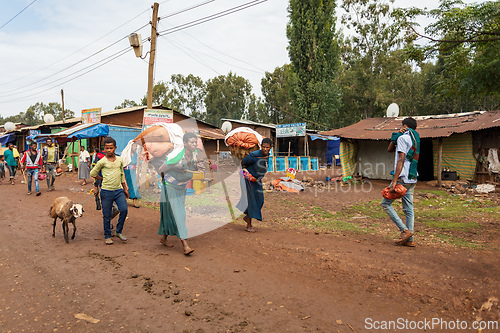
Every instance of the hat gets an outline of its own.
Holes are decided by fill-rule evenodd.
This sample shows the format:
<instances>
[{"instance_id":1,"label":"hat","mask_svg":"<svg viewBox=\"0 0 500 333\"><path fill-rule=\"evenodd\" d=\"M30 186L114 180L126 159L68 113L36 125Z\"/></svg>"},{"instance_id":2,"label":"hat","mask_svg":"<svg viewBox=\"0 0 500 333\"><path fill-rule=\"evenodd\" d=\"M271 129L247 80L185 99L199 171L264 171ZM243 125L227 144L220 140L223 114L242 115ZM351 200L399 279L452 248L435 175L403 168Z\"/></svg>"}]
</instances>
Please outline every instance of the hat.
<instances>
[{"instance_id":1,"label":"hat","mask_svg":"<svg viewBox=\"0 0 500 333\"><path fill-rule=\"evenodd\" d=\"M390 192L390 187L387 187L382 190L382 194L384 198L391 200L394 200L403 197L406 193L407 189L402 185L401 184L397 184L395 187L395 192L393 193Z\"/></svg>"}]
</instances>

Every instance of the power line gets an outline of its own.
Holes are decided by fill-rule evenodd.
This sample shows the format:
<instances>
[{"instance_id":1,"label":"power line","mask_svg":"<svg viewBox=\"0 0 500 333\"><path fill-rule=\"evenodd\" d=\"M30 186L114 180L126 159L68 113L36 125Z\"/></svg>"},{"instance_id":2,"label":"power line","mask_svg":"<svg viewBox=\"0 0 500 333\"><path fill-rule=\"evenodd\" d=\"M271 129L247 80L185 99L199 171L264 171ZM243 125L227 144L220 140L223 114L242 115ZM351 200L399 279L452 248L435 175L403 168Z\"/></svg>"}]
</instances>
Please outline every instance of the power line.
<instances>
[{"instance_id":1,"label":"power line","mask_svg":"<svg viewBox=\"0 0 500 333\"><path fill-rule=\"evenodd\" d=\"M107 36L134 20L138 17L149 11L150 10L149 8L147 9L131 19L114 29L92 42L72 53L65 57L47 66L32 73L19 78L9 82L1 84L2 86L4 85L11 84L40 72L54 65L59 63L64 60L81 51L93 44L97 42ZM149 24L150 23L148 23L138 29L134 30L137 31L143 28ZM7 91L7 92L26 87L24 86L11 90Z\"/></svg>"},{"instance_id":2,"label":"power line","mask_svg":"<svg viewBox=\"0 0 500 333\"><path fill-rule=\"evenodd\" d=\"M69 82L78 78L95 70L125 54L129 51L133 49L131 48L126 48L112 55L114 57L96 67L89 70L77 76L63 82L57 84L51 87L39 92L30 95L15 99L3 101L0 101L0 103L12 102L17 101L24 100L55 88L60 86L61 85ZM94 63L92 66L97 64L98 63ZM107 58L104 59L100 61L101 62ZM76 72L72 74L75 74L79 72ZM90 67L89 65L87 68Z\"/></svg>"},{"instance_id":3,"label":"power line","mask_svg":"<svg viewBox=\"0 0 500 333\"><path fill-rule=\"evenodd\" d=\"M180 44L187 49L193 53L197 53L202 54L208 57L216 60L230 66L247 71L259 74L263 74L266 72L263 70L261 70L255 66L254 66L250 64L249 65L256 68L260 70L261 71L256 71L246 68L235 65L208 54L200 51L194 50L188 47L178 39L179 38L174 37L177 41ZM220 75L217 71L214 70L203 62L200 62L208 68ZM246 62L227 55L225 56L227 56L241 62L246 63ZM221 54L226 55L212 48L209 48ZM202 45L207 46L207 45L194 38L196 40L202 44ZM167 40L175 46L174 42L168 39ZM197 60L190 55L189 54L187 55L193 58L193 59L197 61ZM160 36L162 37L167 38L164 36ZM178 45L176 46L180 48ZM161 21L160 24L161 26Z\"/></svg>"},{"instance_id":4,"label":"power line","mask_svg":"<svg viewBox=\"0 0 500 333\"><path fill-rule=\"evenodd\" d=\"M207 0L207 1L200 3L184 9L178 11L159 18L158 19L160 20L168 18L179 14L202 6L215 1L216 0Z\"/></svg>"},{"instance_id":5,"label":"power line","mask_svg":"<svg viewBox=\"0 0 500 333\"><path fill-rule=\"evenodd\" d=\"M46 77L30 83L10 90L6 90L2 93L0 93L0 97L6 97L18 94L20 93L9 93L11 92L26 88L37 84L50 78L71 68L93 57L111 47L117 44L128 37L128 35L123 37L111 44L90 55L79 61L56 72ZM134 31L135 32L143 28L149 24L148 23L139 28Z\"/></svg>"},{"instance_id":6,"label":"power line","mask_svg":"<svg viewBox=\"0 0 500 333\"><path fill-rule=\"evenodd\" d=\"M183 50L180 46L176 45L173 41L167 39L166 36L159 36L162 37L165 39L178 49L189 57L216 73L218 75L220 75L220 73L216 71L216 70L212 68L207 64L201 60L198 59L193 56L187 52ZM190 49L186 47L187 49L191 51Z\"/></svg>"},{"instance_id":7,"label":"power line","mask_svg":"<svg viewBox=\"0 0 500 333\"><path fill-rule=\"evenodd\" d=\"M268 0L255 0L246 3L215 14L209 15L205 17L183 24L177 26L163 31L158 32L160 36L169 34L189 28L194 26L214 20L233 13L249 8L267 1Z\"/></svg>"},{"instance_id":8,"label":"power line","mask_svg":"<svg viewBox=\"0 0 500 333\"><path fill-rule=\"evenodd\" d=\"M18 13L13 17L1 26L0 29L1 29L14 19L23 12L35 2L38 0L33 0L33 1Z\"/></svg>"}]
</instances>

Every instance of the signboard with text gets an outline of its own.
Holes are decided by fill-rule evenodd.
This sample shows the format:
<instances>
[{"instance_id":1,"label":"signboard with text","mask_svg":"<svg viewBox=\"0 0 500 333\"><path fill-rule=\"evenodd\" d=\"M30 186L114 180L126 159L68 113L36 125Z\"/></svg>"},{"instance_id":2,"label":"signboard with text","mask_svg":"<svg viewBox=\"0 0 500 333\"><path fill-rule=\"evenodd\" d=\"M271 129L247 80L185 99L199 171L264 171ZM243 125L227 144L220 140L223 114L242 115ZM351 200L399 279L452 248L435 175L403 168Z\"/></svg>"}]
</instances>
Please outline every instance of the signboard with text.
<instances>
[{"instance_id":1,"label":"signboard with text","mask_svg":"<svg viewBox=\"0 0 500 333\"><path fill-rule=\"evenodd\" d=\"M281 137L296 137L305 136L306 134L306 123L296 123L292 124L288 124L276 125L276 137L280 138Z\"/></svg>"},{"instance_id":2,"label":"signboard with text","mask_svg":"<svg viewBox=\"0 0 500 333\"><path fill-rule=\"evenodd\" d=\"M157 123L173 123L173 111L171 110L161 110L151 109L147 109L144 111L143 122L143 130L144 130Z\"/></svg>"},{"instance_id":3,"label":"signboard with text","mask_svg":"<svg viewBox=\"0 0 500 333\"><path fill-rule=\"evenodd\" d=\"M101 108L93 108L91 109L86 109L82 110L82 123L100 123L101 121Z\"/></svg>"}]
</instances>

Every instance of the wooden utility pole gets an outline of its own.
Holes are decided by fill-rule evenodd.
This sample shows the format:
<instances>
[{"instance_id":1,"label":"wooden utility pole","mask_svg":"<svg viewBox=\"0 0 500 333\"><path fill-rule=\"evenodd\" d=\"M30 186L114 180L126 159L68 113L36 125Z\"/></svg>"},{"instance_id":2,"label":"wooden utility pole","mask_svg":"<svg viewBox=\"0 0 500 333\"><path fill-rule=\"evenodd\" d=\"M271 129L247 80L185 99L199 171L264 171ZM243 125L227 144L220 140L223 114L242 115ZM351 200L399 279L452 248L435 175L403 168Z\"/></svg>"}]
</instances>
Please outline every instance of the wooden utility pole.
<instances>
[{"instance_id":1,"label":"wooden utility pole","mask_svg":"<svg viewBox=\"0 0 500 333\"><path fill-rule=\"evenodd\" d=\"M62 120L64 124L65 122L65 115L64 100L64 94L63 89L61 89L62 105Z\"/></svg>"},{"instance_id":2,"label":"wooden utility pole","mask_svg":"<svg viewBox=\"0 0 500 333\"><path fill-rule=\"evenodd\" d=\"M157 30L158 14L159 4L154 2L153 9L153 15L151 25L151 37L150 54L149 61L148 82L147 105L147 109L152 109L153 89L153 78L155 58L156 41L157 35Z\"/></svg>"}]
</instances>

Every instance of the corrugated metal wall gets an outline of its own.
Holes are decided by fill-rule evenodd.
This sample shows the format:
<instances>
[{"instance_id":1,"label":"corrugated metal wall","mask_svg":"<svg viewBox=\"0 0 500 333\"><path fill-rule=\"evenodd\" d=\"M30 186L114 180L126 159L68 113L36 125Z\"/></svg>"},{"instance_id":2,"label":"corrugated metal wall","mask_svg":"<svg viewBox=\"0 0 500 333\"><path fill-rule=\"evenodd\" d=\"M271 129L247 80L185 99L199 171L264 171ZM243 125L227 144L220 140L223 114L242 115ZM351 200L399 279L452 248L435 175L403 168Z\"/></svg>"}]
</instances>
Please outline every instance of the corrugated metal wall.
<instances>
[{"instance_id":1,"label":"corrugated metal wall","mask_svg":"<svg viewBox=\"0 0 500 333\"><path fill-rule=\"evenodd\" d=\"M460 179L473 179L476 163L473 153L472 132L461 134L454 134L447 138L443 138L442 162L441 164L443 168L448 168L452 171L456 171ZM434 176L437 180L437 171L438 139L433 139Z\"/></svg>"}]
</instances>

